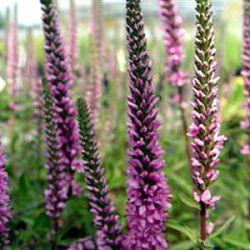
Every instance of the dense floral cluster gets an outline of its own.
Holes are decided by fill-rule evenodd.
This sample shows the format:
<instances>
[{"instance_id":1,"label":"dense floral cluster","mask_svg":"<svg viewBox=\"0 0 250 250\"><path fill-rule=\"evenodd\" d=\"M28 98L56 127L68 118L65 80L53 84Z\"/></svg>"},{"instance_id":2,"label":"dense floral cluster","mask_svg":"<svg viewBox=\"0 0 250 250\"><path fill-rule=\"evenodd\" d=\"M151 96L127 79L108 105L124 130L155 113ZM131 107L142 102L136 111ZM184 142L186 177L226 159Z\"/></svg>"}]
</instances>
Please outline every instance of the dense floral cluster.
<instances>
[{"instance_id":1,"label":"dense floral cluster","mask_svg":"<svg viewBox=\"0 0 250 250\"><path fill-rule=\"evenodd\" d=\"M9 206L10 197L9 196L8 179L8 175L5 168L5 162L3 150L2 146L0 141L0 249L7 249L8 239L8 235L9 229L8 224L10 217L11 219L11 214Z\"/></svg>"},{"instance_id":2,"label":"dense floral cluster","mask_svg":"<svg viewBox=\"0 0 250 250\"><path fill-rule=\"evenodd\" d=\"M103 79L104 79L102 63L103 61L103 43L102 22L101 18L102 12L102 4L101 0L92 1L91 10L90 30L91 48L91 55L90 76L90 80L89 85L87 89L86 96L86 100L91 112L91 117L96 130L99 120L99 116L101 104L101 99L103 92Z\"/></svg>"},{"instance_id":3,"label":"dense floral cluster","mask_svg":"<svg viewBox=\"0 0 250 250\"><path fill-rule=\"evenodd\" d=\"M195 75L193 81L193 92L194 96L193 109L193 123L190 129L189 134L193 139L192 147L193 151L192 165L193 169L193 179L196 187L196 191L194 194L195 200L201 205L201 218L202 222L201 229L201 236L203 240L206 238L206 221L207 213L205 209L214 208L215 204L220 198L219 196L212 196L209 187L217 178L220 171L216 168L220 162L219 157L220 152L223 147L225 141L225 137L219 135L220 129L220 125L218 121L217 92L218 92L217 85L218 79L215 75L216 63L215 58L214 32L211 7L211 0L197 0L196 15L197 20L196 25L195 54Z\"/></svg>"},{"instance_id":4,"label":"dense floral cluster","mask_svg":"<svg viewBox=\"0 0 250 250\"><path fill-rule=\"evenodd\" d=\"M60 164L62 168L66 168L67 175L66 176L69 192L75 194L79 194L79 188L74 179L74 172L77 171L81 172L83 169L82 162L77 159L80 152L78 129L77 123L75 119L76 115L76 110L73 103L71 90L72 84L70 77L69 67L65 58L65 53L58 23L58 18L53 0L41 0L43 16L42 17L45 37L46 65L47 76L52 92L54 106L57 137L60 153Z\"/></svg>"},{"instance_id":5,"label":"dense floral cluster","mask_svg":"<svg viewBox=\"0 0 250 250\"><path fill-rule=\"evenodd\" d=\"M67 57L69 65L69 68L72 75L71 77L75 80L75 74L77 67L77 58L78 48L77 44L78 34L78 26L76 10L75 2L74 0L70 0L70 14L69 27L69 31L68 40L66 46Z\"/></svg>"},{"instance_id":6,"label":"dense floral cluster","mask_svg":"<svg viewBox=\"0 0 250 250\"><path fill-rule=\"evenodd\" d=\"M119 241L119 237L121 233L121 226L118 217L115 212L115 208L110 198L109 193L108 186L106 178L104 174L104 169L100 162L100 158L97 146L94 129L91 120L87 105L82 98L78 100L79 120L80 128L82 151L83 161L84 159L85 178L89 194L90 205L93 216L94 222L98 230L98 239L97 241L98 249L102 250L111 249L119 249L120 242Z\"/></svg>"},{"instance_id":7,"label":"dense floral cluster","mask_svg":"<svg viewBox=\"0 0 250 250\"><path fill-rule=\"evenodd\" d=\"M166 70L166 74L169 78L170 81L173 86L182 87L187 81L187 75L181 69L184 59L184 46L183 48L184 31L182 27L182 19L178 12L178 7L175 0L161 0L160 3L161 9L161 14L163 22L164 35L164 39L167 55Z\"/></svg>"},{"instance_id":8,"label":"dense floral cluster","mask_svg":"<svg viewBox=\"0 0 250 250\"><path fill-rule=\"evenodd\" d=\"M55 234L58 229L58 220L60 217L66 202L67 198L67 186L66 179L65 166L60 164L60 152L59 147L56 136L56 125L54 119L54 109L53 104L52 97L48 83L44 80L44 111L45 123L46 149L47 162L46 166L48 173L48 187L45 191L46 203L46 207L47 215L55 220L54 223L53 234Z\"/></svg>"},{"instance_id":9,"label":"dense floral cluster","mask_svg":"<svg viewBox=\"0 0 250 250\"><path fill-rule=\"evenodd\" d=\"M183 130L185 142L186 151L190 166L192 165L191 162L192 154L189 139L187 135L188 129L188 124L186 116L186 110L187 104L185 94L185 87L188 81L188 77L186 73L181 69L183 65L184 61L184 48L183 44L184 36L183 22L178 10L176 0L160 0L160 10L162 18L164 34L164 38L165 48L167 56L166 65L166 76L170 82L176 89L177 92L172 99L172 102L178 104L180 111Z\"/></svg>"},{"instance_id":10,"label":"dense floral cluster","mask_svg":"<svg viewBox=\"0 0 250 250\"><path fill-rule=\"evenodd\" d=\"M69 250L96 250L96 247L94 243L90 237L86 237L86 238L81 239L77 241L78 242L72 244L68 249Z\"/></svg>"},{"instance_id":11,"label":"dense floral cluster","mask_svg":"<svg viewBox=\"0 0 250 250\"><path fill-rule=\"evenodd\" d=\"M99 121L99 117L101 105L101 100L103 88L103 82L102 69L100 63L100 58L98 53L96 40L95 40L93 36L91 36L91 59L90 78L89 85L86 92L86 100L90 109L91 113L91 118L95 127L95 129L97 129Z\"/></svg>"},{"instance_id":12,"label":"dense floral cluster","mask_svg":"<svg viewBox=\"0 0 250 250\"><path fill-rule=\"evenodd\" d=\"M12 103L10 103L10 108L15 110L17 107L15 102L18 86L18 81L19 61L19 40L17 14L17 6L15 6L14 20L10 22L9 29L8 27L7 48L7 63L8 61L7 70L8 91L12 99Z\"/></svg>"},{"instance_id":13,"label":"dense floral cluster","mask_svg":"<svg viewBox=\"0 0 250 250\"><path fill-rule=\"evenodd\" d=\"M130 157L129 162L130 166L128 170L129 177L128 184L128 230L127 241L125 244L125 249L167 249L167 243L165 239L165 223L167 216L167 208L170 207L170 196L166 179L164 175L165 161L161 158L164 152L159 144L159 136L156 129L161 125L157 119L158 110L156 106L158 99L155 94L155 87L151 77L151 64L148 51L147 50L144 29L143 17L140 5L140 0L127 0L126 26L127 30L127 38L129 57L129 65L130 87L131 95L128 99L130 123L129 126L129 143L130 147L129 152Z\"/></svg>"},{"instance_id":14,"label":"dense floral cluster","mask_svg":"<svg viewBox=\"0 0 250 250\"><path fill-rule=\"evenodd\" d=\"M242 122L242 127L246 130L248 138L247 142L242 150L242 154L249 155L250 155L250 1L246 0L244 0L244 17L243 34L244 38L243 57L243 70L242 74L244 78L245 82L245 93L246 99L245 103L246 117L245 121Z\"/></svg>"}]
</instances>

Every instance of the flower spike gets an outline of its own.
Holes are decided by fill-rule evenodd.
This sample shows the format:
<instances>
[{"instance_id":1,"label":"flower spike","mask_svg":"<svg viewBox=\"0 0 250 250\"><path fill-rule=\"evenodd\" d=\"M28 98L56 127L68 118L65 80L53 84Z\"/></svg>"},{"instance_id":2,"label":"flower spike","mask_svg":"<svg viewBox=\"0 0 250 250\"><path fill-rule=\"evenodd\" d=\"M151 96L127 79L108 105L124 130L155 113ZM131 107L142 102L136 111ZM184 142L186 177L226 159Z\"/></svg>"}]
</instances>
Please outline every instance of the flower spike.
<instances>
[{"instance_id":1,"label":"flower spike","mask_svg":"<svg viewBox=\"0 0 250 250\"><path fill-rule=\"evenodd\" d=\"M242 74L244 78L245 82L245 94L246 98L245 105L246 113L246 117L245 121L242 122L242 127L245 129L248 136L248 142L247 142L242 150L242 154L250 156L250 1L248 0L244 0L244 14L243 35L244 39L243 56L243 62L244 64Z\"/></svg>"},{"instance_id":2,"label":"flower spike","mask_svg":"<svg viewBox=\"0 0 250 250\"><path fill-rule=\"evenodd\" d=\"M71 89L72 85L72 81L70 77L69 66L65 57L65 53L60 30L58 22L58 18L54 1L52 0L40 0L42 7L43 16L42 16L45 39L46 63L46 70L47 76L52 92L53 102L55 106L55 119L58 144L60 148L61 160L60 158L61 163L66 167L67 173L67 180L69 192L77 195L79 188L74 180L74 173L83 171L82 162L78 158L80 151L80 146L78 143L79 138L78 127L76 120L76 110L73 102Z\"/></svg>"},{"instance_id":3,"label":"flower spike","mask_svg":"<svg viewBox=\"0 0 250 250\"><path fill-rule=\"evenodd\" d=\"M48 172L48 176L47 178L48 182L48 186L45 191L46 205L46 212L48 216L54 220L52 234L51 233L52 240L52 244L55 245L55 237L59 228L59 224L58 223L60 218L66 202L68 198L68 192L66 180L66 175L67 173L64 164L60 164L60 148L57 141L56 132L56 124L54 118L54 107L51 93L50 88L48 83L45 79L43 82L43 96L44 106L45 128L46 150L47 161L46 168Z\"/></svg>"},{"instance_id":4,"label":"flower spike","mask_svg":"<svg viewBox=\"0 0 250 250\"><path fill-rule=\"evenodd\" d=\"M98 151L94 128L92 123L87 105L83 98L79 98L77 102L79 117L80 130L82 151L82 155L84 162L85 178L87 186L89 192L89 196L91 211L93 215L94 223L98 230L98 239L97 241L98 249L102 250L111 249L119 249L120 244L119 239L121 232L121 225L118 217L116 214L114 205L110 198L107 181L104 174L104 169L100 161L100 156Z\"/></svg>"},{"instance_id":5,"label":"flower spike","mask_svg":"<svg viewBox=\"0 0 250 250\"><path fill-rule=\"evenodd\" d=\"M192 147L193 151L192 166L193 179L196 190L194 193L194 198L200 205L201 240L205 241L208 233L207 217L209 209L214 208L216 203L221 198L218 196L212 196L209 188L211 183L212 183L217 179L219 172L217 168L219 164L219 155L226 139L224 136L219 135L220 129L220 125L218 121L217 92L218 92L217 83L219 78L215 76L216 66L215 58L214 31L212 15L212 5L210 0L196 0L196 28L195 51L195 75L193 79L193 92L194 96L193 111L193 123L190 128L189 135L193 140Z\"/></svg>"},{"instance_id":6,"label":"flower spike","mask_svg":"<svg viewBox=\"0 0 250 250\"><path fill-rule=\"evenodd\" d=\"M167 217L167 210L170 206L170 195L168 185L164 173L165 161L161 158L164 152L160 146L159 141L159 135L157 130L161 123L157 119L158 110L156 107L158 100L155 94L155 86L152 80L151 71L151 62L147 48L144 30L143 16L140 5L140 0L126 0L126 20L127 38L129 61L130 90L131 94L128 98L129 114L130 119L129 128L129 163L130 165L128 171L129 176L128 185L128 233L124 245L124 249L168 249L167 243L165 239L165 225Z\"/></svg>"},{"instance_id":7,"label":"flower spike","mask_svg":"<svg viewBox=\"0 0 250 250\"><path fill-rule=\"evenodd\" d=\"M7 250L8 240L8 236L9 230L8 223L11 217L11 213L9 205L10 199L9 195L8 180L8 175L5 168L5 160L2 146L0 141L0 249Z\"/></svg>"}]
</instances>

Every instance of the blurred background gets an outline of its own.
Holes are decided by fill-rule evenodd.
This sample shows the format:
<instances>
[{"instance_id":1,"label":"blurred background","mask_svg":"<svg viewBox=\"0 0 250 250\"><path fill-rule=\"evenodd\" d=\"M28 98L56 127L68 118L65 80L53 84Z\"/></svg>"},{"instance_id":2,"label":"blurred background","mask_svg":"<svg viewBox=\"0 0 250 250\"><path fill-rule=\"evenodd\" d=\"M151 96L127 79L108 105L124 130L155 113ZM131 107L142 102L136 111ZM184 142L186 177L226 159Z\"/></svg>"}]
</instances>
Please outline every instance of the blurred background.
<instances>
[{"instance_id":1,"label":"blurred background","mask_svg":"<svg viewBox=\"0 0 250 250\"><path fill-rule=\"evenodd\" d=\"M42 30L39 0L25 0L13 1L0 0L0 130L7 158L7 169L10 175L11 197L14 216L11 222L11 249L49 249L47 240L50 227L50 221L45 214L43 192L46 185L46 172L44 168L45 159L41 108L34 83L44 74L44 40ZM242 3L238 0L214 0L214 6L218 72L220 76L219 89L220 119L222 123L222 133L229 138L222 154L219 179L213 186L213 192L222 197L211 217L216 224L216 232L211 238L211 248L227 250L234 249L250 249L246 231L250 226L246 221L249 190L247 183L247 160L240 152L246 136L239 124L246 115L243 108L244 96L244 83L240 75L242 64L241 58L242 42ZM149 51L152 57L154 77L160 99L160 115L163 125L160 131L162 145L166 151L165 158L167 162L166 173L173 196L173 205L170 210L167 235L172 250L197 249L194 244L194 239L198 234L198 209L192 194L193 187L186 155L179 110L173 100L175 90L164 78L165 52L158 0L142 0ZM127 108L126 99L128 92L127 59L125 33L125 0L103 0L102 13L102 24L104 51L103 58L104 92L102 96L98 132L98 136L102 157L113 198L125 229L126 225L126 196L127 140ZM76 0L77 34L77 67L75 73L74 97L84 96L90 82L93 63L90 33L91 0ZM88 235L95 235L95 229L92 223L85 191L82 198L71 198L63 214L64 227L58 236L62 247L81 237ZM185 58L184 69L188 74L190 79L185 94L187 99L186 112L189 126L192 120L191 113L193 63L195 20L195 0L177 0L184 23L185 35ZM18 90L14 101L8 90L7 76L8 54L7 44L8 31L14 19L17 14L18 39L17 43L19 58L17 65L17 80ZM69 36L70 29L69 25L71 14L68 0L58 0L57 4L65 45ZM37 64L37 78L30 79L27 69L31 61ZM77 177L84 189L83 176Z\"/></svg>"}]
</instances>

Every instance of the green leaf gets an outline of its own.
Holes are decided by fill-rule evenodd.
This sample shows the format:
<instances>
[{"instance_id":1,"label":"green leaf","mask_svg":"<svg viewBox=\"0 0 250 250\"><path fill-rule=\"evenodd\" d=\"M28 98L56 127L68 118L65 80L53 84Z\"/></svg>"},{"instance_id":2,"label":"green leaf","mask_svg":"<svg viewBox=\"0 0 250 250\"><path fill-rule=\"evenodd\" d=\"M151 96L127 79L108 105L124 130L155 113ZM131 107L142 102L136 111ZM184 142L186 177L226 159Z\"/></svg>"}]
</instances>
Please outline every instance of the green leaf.
<instances>
[{"instance_id":1,"label":"green leaf","mask_svg":"<svg viewBox=\"0 0 250 250\"><path fill-rule=\"evenodd\" d=\"M250 243L246 241L241 240L243 239L238 240L240 239L228 238L226 238L225 241L227 243L242 250L250 250Z\"/></svg>"},{"instance_id":2,"label":"green leaf","mask_svg":"<svg viewBox=\"0 0 250 250\"><path fill-rule=\"evenodd\" d=\"M174 250L181 250L185 249L186 250L193 249L194 245L193 242L189 241L184 241L182 242L181 242L177 244L174 245L174 247L173 245L171 249Z\"/></svg>"},{"instance_id":3,"label":"green leaf","mask_svg":"<svg viewBox=\"0 0 250 250\"><path fill-rule=\"evenodd\" d=\"M180 175L174 174L173 174L169 176L169 180L170 178L172 182L173 181L174 183L182 188L182 191L185 191L187 193L191 193L192 191L192 185L189 184L184 178L180 178Z\"/></svg>"},{"instance_id":4,"label":"green leaf","mask_svg":"<svg viewBox=\"0 0 250 250\"><path fill-rule=\"evenodd\" d=\"M181 201L186 205L192 208L198 209L199 211L199 205L187 196L183 194L180 194L178 195Z\"/></svg>"},{"instance_id":5,"label":"green leaf","mask_svg":"<svg viewBox=\"0 0 250 250\"><path fill-rule=\"evenodd\" d=\"M23 173L19 180L19 189L20 193L26 194L28 191L28 184L26 179L26 175L24 174Z\"/></svg>"},{"instance_id":6,"label":"green leaf","mask_svg":"<svg viewBox=\"0 0 250 250\"><path fill-rule=\"evenodd\" d=\"M181 225L178 223L172 220L169 220L167 225L168 227L181 233L188 237L194 244L197 244L197 241L198 237L196 232L190 228L189 228L185 226Z\"/></svg>"},{"instance_id":7,"label":"green leaf","mask_svg":"<svg viewBox=\"0 0 250 250\"><path fill-rule=\"evenodd\" d=\"M231 217L218 229L212 234L211 234L209 238L211 239L218 236L228 229L235 219L236 216L233 216Z\"/></svg>"}]
</instances>

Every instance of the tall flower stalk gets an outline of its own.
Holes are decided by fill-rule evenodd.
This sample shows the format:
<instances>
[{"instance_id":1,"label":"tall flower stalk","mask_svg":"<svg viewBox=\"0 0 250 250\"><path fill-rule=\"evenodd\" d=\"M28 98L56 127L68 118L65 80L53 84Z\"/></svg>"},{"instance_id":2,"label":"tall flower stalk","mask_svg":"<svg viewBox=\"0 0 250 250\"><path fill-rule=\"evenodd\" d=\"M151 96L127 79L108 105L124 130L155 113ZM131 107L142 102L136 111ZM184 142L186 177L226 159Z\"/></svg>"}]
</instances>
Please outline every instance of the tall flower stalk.
<instances>
[{"instance_id":1,"label":"tall flower stalk","mask_svg":"<svg viewBox=\"0 0 250 250\"><path fill-rule=\"evenodd\" d=\"M77 43L78 33L78 29L77 16L76 9L75 0L70 0L70 13L69 28L69 32L68 37L69 37L67 45L67 54L69 62L69 67L71 74L72 72L72 76L73 80L75 78L76 68L77 68L76 63L77 56L78 50Z\"/></svg>"},{"instance_id":2,"label":"tall flower stalk","mask_svg":"<svg viewBox=\"0 0 250 250\"><path fill-rule=\"evenodd\" d=\"M26 62L24 71L23 80L25 84L26 88L24 89L28 92L26 94L33 96L32 95L32 89L34 85L35 85L38 78L38 64L36 58L33 33L32 29L29 29L27 33L26 46Z\"/></svg>"},{"instance_id":3,"label":"tall flower stalk","mask_svg":"<svg viewBox=\"0 0 250 250\"><path fill-rule=\"evenodd\" d=\"M56 237L59 227L59 221L62 212L65 206L68 196L67 192L66 173L64 164L60 164L60 156L61 158L60 149L57 140L56 125L54 117L54 107L51 93L50 88L46 80L44 80L43 85L44 112L45 122L46 155L47 161L46 168L48 172L48 176L47 178L48 182L48 186L45 191L46 205L46 212L49 217L53 219L53 227L51 235L52 249L57 249Z\"/></svg>"},{"instance_id":4,"label":"tall flower stalk","mask_svg":"<svg viewBox=\"0 0 250 250\"><path fill-rule=\"evenodd\" d=\"M242 74L244 78L245 82L245 93L246 99L245 103L246 117L244 121L242 122L242 126L245 130L247 135L247 141L243 148L241 152L248 157L247 162L249 188L250 186L250 1L248 0L244 0L243 11L244 11L243 18L243 37L244 41L243 52L243 69ZM250 223L250 200L249 198L248 205L248 219ZM250 236L250 230L248 230L249 232L249 238Z\"/></svg>"},{"instance_id":5,"label":"tall flower stalk","mask_svg":"<svg viewBox=\"0 0 250 250\"><path fill-rule=\"evenodd\" d=\"M103 81L102 68L100 62L100 55L98 54L98 50L96 41L94 37L90 36L91 46L91 62L90 73L89 86L87 87L86 96L86 100L91 112L91 117L93 124L96 130L98 128L100 112L101 104L101 100L103 88Z\"/></svg>"},{"instance_id":6,"label":"tall flower stalk","mask_svg":"<svg viewBox=\"0 0 250 250\"><path fill-rule=\"evenodd\" d=\"M97 47L99 60L100 59L104 58L103 57L104 50L103 37L104 36L103 31L102 21L103 17L102 8L102 0L92 0L91 11L90 30L91 35L93 36Z\"/></svg>"},{"instance_id":7,"label":"tall flower stalk","mask_svg":"<svg viewBox=\"0 0 250 250\"><path fill-rule=\"evenodd\" d=\"M10 22L10 26L8 32L8 40L7 51L8 49L7 56L7 73L8 91L12 101L10 104L10 108L14 110L16 109L16 105L15 100L16 102L17 88L18 77L19 57L19 46L18 25L18 16L17 11L18 13L17 5L15 5L14 14L14 19Z\"/></svg>"},{"instance_id":8,"label":"tall flower stalk","mask_svg":"<svg viewBox=\"0 0 250 250\"><path fill-rule=\"evenodd\" d=\"M5 162L3 150L2 146L0 141L0 248L4 250L8 250L8 245L9 239L8 241L9 228L8 223L11 217L11 214L9 204L10 201L8 183L8 175L5 168Z\"/></svg>"},{"instance_id":9,"label":"tall flower stalk","mask_svg":"<svg viewBox=\"0 0 250 250\"><path fill-rule=\"evenodd\" d=\"M94 223L98 230L98 237L97 241L98 249L102 250L111 249L120 249L120 243L119 239L121 232L121 227L118 216L116 214L114 205L110 198L107 181L104 174L104 169L100 161L100 156L98 150L94 128L92 123L87 105L85 101L81 97L77 103L78 108L80 129L82 151L82 155L84 162L85 178L87 185L89 193L89 197L91 210L93 217Z\"/></svg>"},{"instance_id":10,"label":"tall flower stalk","mask_svg":"<svg viewBox=\"0 0 250 250\"><path fill-rule=\"evenodd\" d=\"M196 190L194 193L194 197L200 206L200 236L202 241L206 240L208 232L211 231L212 224L208 225L207 221L210 209L215 207L215 203L221 198L218 196L212 196L210 190L210 185L217 179L219 172L217 168L219 162L219 155L225 141L225 137L219 135L220 129L220 125L218 121L217 94L218 90L217 85L218 79L215 75L216 65L215 58L214 31L212 15L212 5L210 0L196 0L196 27L195 50L195 75L193 79L193 92L194 96L193 111L193 123L190 128L189 134L193 139L192 147L193 151L192 165L193 179Z\"/></svg>"},{"instance_id":11,"label":"tall flower stalk","mask_svg":"<svg viewBox=\"0 0 250 250\"><path fill-rule=\"evenodd\" d=\"M46 70L47 76L52 92L53 102L55 106L55 117L57 137L60 153L60 165L63 165L66 169L67 173L66 177L68 185L69 193L78 194L79 187L77 185L74 180L74 175L75 171L81 172L83 169L82 162L77 158L80 153L80 146L78 143L79 138L78 131L78 126L76 120L76 110L72 98L72 93L71 89L72 85L72 81L70 77L69 67L66 58L60 30L55 5L53 0L40 0L42 7L43 16L42 16L45 39L46 63Z\"/></svg>"},{"instance_id":12,"label":"tall flower stalk","mask_svg":"<svg viewBox=\"0 0 250 250\"><path fill-rule=\"evenodd\" d=\"M245 104L246 114L246 118L244 122L242 122L242 126L246 131L248 136L248 140L242 151L242 153L246 155L250 155L250 111L249 113L250 107L250 1L246 0L244 0L244 19L243 34L244 38L243 57L243 64L244 62L242 74L244 78L245 82L245 91L246 99Z\"/></svg>"},{"instance_id":13,"label":"tall flower stalk","mask_svg":"<svg viewBox=\"0 0 250 250\"><path fill-rule=\"evenodd\" d=\"M91 10L90 29L91 56L90 75L90 80L89 85L87 89L86 96L86 100L90 109L93 123L96 129L98 125L99 121L99 117L101 102L101 98L103 94L103 80L104 78L102 62L103 64L103 56L104 52L103 45L103 41L102 18L102 0L92 0Z\"/></svg>"},{"instance_id":14,"label":"tall flower stalk","mask_svg":"<svg viewBox=\"0 0 250 250\"><path fill-rule=\"evenodd\" d=\"M5 18L4 33L5 50L5 57L7 60L8 54L8 49L9 37L10 21L10 7L7 7L6 9Z\"/></svg>"},{"instance_id":15,"label":"tall flower stalk","mask_svg":"<svg viewBox=\"0 0 250 250\"><path fill-rule=\"evenodd\" d=\"M164 40L166 52L167 56L165 73L171 85L175 87L177 92L175 97L173 98L176 102L179 108L181 114L181 118L185 142L187 157L191 167L191 162L192 154L189 139L187 135L188 129L188 124L185 111L186 106L185 93L185 86L187 82L187 74L181 69L184 61L184 48L183 43L184 35L183 22L179 12L176 0L160 0L160 11L162 18L164 34Z\"/></svg>"},{"instance_id":16,"label":"tall flower stalk","mask_svg":"<svg viewBox=\"0 0 250 250\"><path fill-rule=\"evenodd\" d=\"M13 157L11 159L11 164L13 168L14 177L13 178L15 183L19 182L18 181L18 173L16 151L16 140L12 139L17 136L16 129L16 116L17 112L20 107L18 101L19 96L18 93L18 88L19 66L19 43L18 20L18 8L16 3L14 10L14 17L10 19L9 26L7 34L8 34L7 55L7 79L9 99L9 107L11 111L8 123L9 123L9 132L11 140L10 147L10 151Z\"/></svg>"},{"instance_id":17,"label":"tall flower stalk","mask_svg":"<svg viewBox=\"0 0 250 250\"><path fill-rule=\"evenodd\" d=\"M167 243L165 239L165 225L167 217L167 210L170 206L170 195L166 179L164 173L165 161L161 158L164 152L159 144L159 135L156 129L161 125L157 118L158 110L156 107L158 100L155 94L155 86L152 81L151 70L151 63L147 47L144 29L143 16L140 5L140 0L126 0L126 24L129 59L130 90L131 94L128 98L129 112L130 121L129 126L129 167L128 172L129 176L128 185L128 233L124 245L124 249L168 249Z\"/></svg>"}]
</instances>

